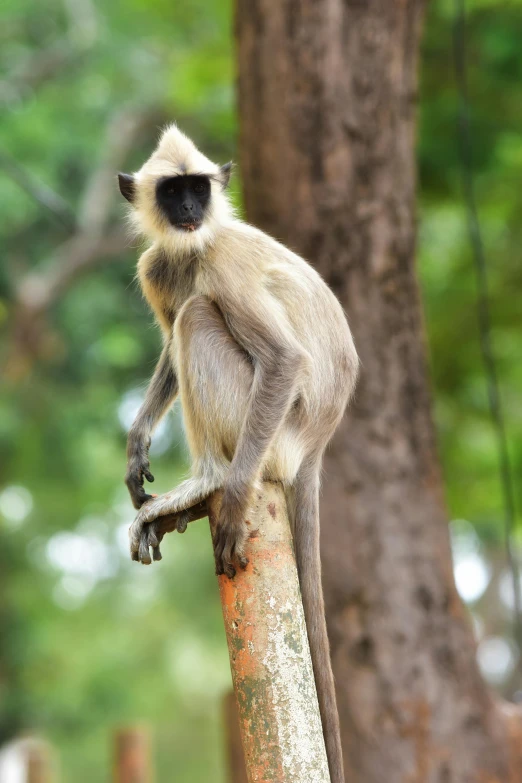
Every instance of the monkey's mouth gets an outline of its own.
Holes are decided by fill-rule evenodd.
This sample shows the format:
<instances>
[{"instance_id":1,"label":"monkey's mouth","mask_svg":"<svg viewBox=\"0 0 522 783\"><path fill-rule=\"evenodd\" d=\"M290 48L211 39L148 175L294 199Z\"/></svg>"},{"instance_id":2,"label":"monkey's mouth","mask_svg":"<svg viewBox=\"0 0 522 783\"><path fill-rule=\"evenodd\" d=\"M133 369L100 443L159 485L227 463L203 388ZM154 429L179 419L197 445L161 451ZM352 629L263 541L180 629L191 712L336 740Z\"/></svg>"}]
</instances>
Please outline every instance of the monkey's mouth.
<instances>
[{"instance_id":1,"label":"monkey's mouth","mask_svg":"<svg viewBox=\"0 0 522 783\"><path fill-rule=\"evenodd\" d=\"M187 222L177 223L176 227L184 231L192 232L198 229L201 225L201 221L185 221Z\"/></svg>"}]
</instances>

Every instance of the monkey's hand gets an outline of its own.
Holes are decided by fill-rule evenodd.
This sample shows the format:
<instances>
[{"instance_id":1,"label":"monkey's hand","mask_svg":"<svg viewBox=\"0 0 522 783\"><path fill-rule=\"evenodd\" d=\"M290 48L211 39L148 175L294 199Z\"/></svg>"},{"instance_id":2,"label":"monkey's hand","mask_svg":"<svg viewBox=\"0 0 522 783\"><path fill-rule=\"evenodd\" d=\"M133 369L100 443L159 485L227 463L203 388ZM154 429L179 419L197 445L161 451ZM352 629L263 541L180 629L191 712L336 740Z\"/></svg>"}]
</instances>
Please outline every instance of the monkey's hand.
<instances>
[{"instance_id":1,"label":"monkey's hand","mask_svg":"<svg viewBox=\"0 0 522 783\"><path fill-rule=\"evenodd\" d=\"M248 530L245 518L245 514L248 506L248 494L225 487L222 499L218 522L214 535L214 550L216 569L218 575L226 574L230 579L236 575L236 567L234 563L245 569L249 562L245 554L245 548L248 537Z\"/></svg>"},{"instance_id":2,"label":"monkey's hand","mask_svg":"<svg viewBox=\"0 0 522 783\"><path fill-rule=\"evenodd\" d=\"M140 453L135 456L131 456L128 461L127 470L125 481L131 497L134 508L140 509L142 505L154 496L146 493L144 487L144 479L146 478L148 482L154 482L154 477L150 471L150 464L147 456Z\"/></svg>"}]
</instances>

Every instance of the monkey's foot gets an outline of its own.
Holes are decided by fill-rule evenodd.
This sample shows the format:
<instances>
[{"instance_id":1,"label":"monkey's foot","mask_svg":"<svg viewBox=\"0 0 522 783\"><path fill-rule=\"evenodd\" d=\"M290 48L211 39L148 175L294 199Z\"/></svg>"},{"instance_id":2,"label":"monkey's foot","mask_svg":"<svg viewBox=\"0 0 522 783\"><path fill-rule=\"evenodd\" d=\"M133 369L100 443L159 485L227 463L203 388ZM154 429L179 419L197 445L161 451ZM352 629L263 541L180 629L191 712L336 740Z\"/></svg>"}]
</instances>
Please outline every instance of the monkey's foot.
<instances>
[{"instance_id":1,"label":"monkey's foot","mask_svg":"<svg viewBox=\"0 0 522 783\"><path fill-rule=\"evenodd\" d=\"M152 547L152 556L155 561L162 560L160 544L165 534L174 531L181 533L186 531L188 523L202 518L208 515L206 500L176 514L171 514L159 517L155 520L142 526L139 536L137 546L132 543L133 539L131 538L131 558L144 564L151 564L150 550Z\"/></svg>"},{"instance_id":2,"label":"monkey's foot","mask_svg":"<svg viewBox=\"0 0 522 783\"><path fill-rule=\"evenodd\" d=\"M131 556L133 560L136 560L145 565L151 565L150 549L152 548L152 560L161 560L161 554L160 545L165 533L171 533L176 530L180 533L184 533L188 524L191 520L189 510L186 511L182 511L178 514L168 514L162 517L159 517L152 522L146 522L138 533L131 528L130 534L131 538Z\"/></svg>"},{"instance_id":3,"label":"monkey's foot","mask_svg":"<svg viewBox=\"0 0 522 783\"><path fill-rule=\"evenodd\" d=\"M165 533L173 531L185 532L188 522L206 516L206 499L217 487L203 482L199 479L193 478L185 481L173 490L148 501L142 506L129 530L131 558L146 564L151 564L150 547L153 551L153 558L157 560L161 559L159 545Z\"/></svg>"},{"instance_id":4,"label":"monkey's foot","mask_svg":"<svg viewBox=\"0 0 522 783\"><path fill-rule=\"evenodd\" d=\"M245 554L245 549L248 538L248 528L244 516L244 506L228 498L225 492L223 497L218 522L213 535L216 570L217 575L225 574L232 579L236 573L236 564L245 570L249 561Z\"/></svg>"}]
</instances>

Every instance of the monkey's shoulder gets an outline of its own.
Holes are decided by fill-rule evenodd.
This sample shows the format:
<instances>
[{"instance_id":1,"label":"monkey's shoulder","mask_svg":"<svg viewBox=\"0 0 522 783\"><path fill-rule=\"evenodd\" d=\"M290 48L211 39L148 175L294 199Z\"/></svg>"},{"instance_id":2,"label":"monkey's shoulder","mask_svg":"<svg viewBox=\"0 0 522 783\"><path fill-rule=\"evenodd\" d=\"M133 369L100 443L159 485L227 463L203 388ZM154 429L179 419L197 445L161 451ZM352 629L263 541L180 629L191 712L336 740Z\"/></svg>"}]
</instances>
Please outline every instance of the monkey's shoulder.
<instances>
[{"instance_id":1,"label":"monkey's shoulder","mask_svg":"<svg viewBox=\"0 0 522 783\"><path fill-rule=\"evenodd\" d=\"M214 270L219 276L234 276L250 283L252 278L258 281L273 270L280 271L298 264L307 265L306 262L272 237L255 227L236 219L217 235L207 253L208 267L210 271Z\"/></svg>"},{"instance_id":2,"label":"monkey's shoulder","mask_svg":"<svg viewBox=\"0 0 522 783\"><path fill-rule=\"evenodd\" d=\"M308 292L312 295L322 292L324 296L332 293L316 270L304 259L292 250L261 230L239 220L236 220L216 238L211 254L209 268L220 277L234 278L234 283L241 284L244 290L251 290L261 284L269 290L284 296L285 291Z\"/></svg>"},{"instance_id":3,"label":"monkey's shoulder","mask_svg":"<svg viewBox=\"0 0 522 783\"><path fill-rule=\"evenodd\" d=\"M272 237L261 230L236 218L228 224L226 228L217 235L214 241L215 256L223 258L252 259L257 262L268 262L272 259L278 257L282 259L291 251Z\"/></svg>"}]
</instances>

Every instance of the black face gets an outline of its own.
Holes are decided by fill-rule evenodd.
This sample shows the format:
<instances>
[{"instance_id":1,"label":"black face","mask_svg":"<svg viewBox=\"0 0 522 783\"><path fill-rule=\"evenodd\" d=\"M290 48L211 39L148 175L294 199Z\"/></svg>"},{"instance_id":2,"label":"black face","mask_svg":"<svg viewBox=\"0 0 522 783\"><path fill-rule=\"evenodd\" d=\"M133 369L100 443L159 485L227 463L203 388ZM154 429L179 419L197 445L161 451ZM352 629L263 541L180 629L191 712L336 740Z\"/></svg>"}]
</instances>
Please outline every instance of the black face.
<instances>
[{"instance_id":1,"label":"black face","mask_svg":"<svg viewBox=\"0 0 522 783\"><path fill-rule=\"evenodd\" d=\"M193 231L200 227L203 221L205 212L209 204L211 190L209 177L201 175L187 175L162 179L158 183L156 189L156 197L158 205L173 226L182 230Z\"/></svg>"}]
</instances>

